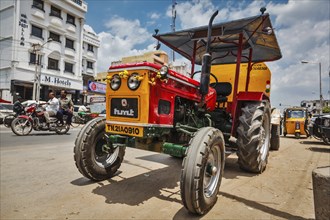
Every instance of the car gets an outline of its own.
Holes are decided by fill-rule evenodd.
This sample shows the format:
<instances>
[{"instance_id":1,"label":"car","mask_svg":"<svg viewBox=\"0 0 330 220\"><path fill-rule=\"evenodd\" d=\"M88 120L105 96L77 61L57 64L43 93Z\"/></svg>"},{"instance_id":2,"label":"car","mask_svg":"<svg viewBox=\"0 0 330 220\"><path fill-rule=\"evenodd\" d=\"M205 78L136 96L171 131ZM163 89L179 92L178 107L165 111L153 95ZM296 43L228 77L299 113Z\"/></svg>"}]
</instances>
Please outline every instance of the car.
<instances>
[{"instance_id":1,"label":"car","mask_svg":"<svg viewBox=\"0 0 330 220\"><path fill-rule=\"evenodd\" d=\"M23 102L22 101L22 105L25 107L30 105L33 104L37 103L37 101L35 100L27 100ZM41 101L40 99L39 104L42 105L48 103L45 101Z\"/></svg>"},{"instance_id":2,"label":"car","mask_svg":"<svg viewBox=\"0 0 330 220\"><path fill-rule=\"evenodd\" d=\"M4 118L9 115L14 114L13 108L13 104L1 103L0 104L0 124L3 124Z\"/></svg>"}]
</instances>

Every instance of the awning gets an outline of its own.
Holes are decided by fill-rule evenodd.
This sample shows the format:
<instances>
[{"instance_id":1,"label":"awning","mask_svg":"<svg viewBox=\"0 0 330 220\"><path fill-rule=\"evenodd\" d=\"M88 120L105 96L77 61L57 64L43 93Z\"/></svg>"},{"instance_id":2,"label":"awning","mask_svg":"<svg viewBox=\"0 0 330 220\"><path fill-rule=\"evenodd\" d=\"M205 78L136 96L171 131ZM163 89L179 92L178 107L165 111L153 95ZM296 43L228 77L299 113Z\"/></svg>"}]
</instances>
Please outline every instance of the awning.
<instances>
[{"instance_id":1,"label":"awning","mask_svg":"<svg viewBox=\"0 0 330 220\"><path fill-rule=\"evenodd\" d=\"M248 62L248 56L251 48L253 51L251 61L256 62L272 61L280 59L282 56L268 13L262 15L223 23L213 24L212 33L211 48L213 64L227 64L236 63L236 57L240 34L243 38L242 50L242 62ZM154 35L155 38L189 60L193 60L195 50L195 64L202 65L202 57L206 51L206 46L208 26L203 26L195 28L174 32L164 34Z\"/></svg>"}]
</instances>

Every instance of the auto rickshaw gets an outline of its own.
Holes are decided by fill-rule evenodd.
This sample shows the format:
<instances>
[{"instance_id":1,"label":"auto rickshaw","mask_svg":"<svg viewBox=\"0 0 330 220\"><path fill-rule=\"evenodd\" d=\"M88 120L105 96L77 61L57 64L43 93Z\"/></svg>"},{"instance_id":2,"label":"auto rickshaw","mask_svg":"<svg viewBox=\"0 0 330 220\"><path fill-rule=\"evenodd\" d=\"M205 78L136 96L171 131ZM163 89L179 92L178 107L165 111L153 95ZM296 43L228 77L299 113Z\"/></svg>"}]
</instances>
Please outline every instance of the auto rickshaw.
<instances>
[{"instance_id":1,"label":"auto rickshaw","mask_svg":"<svg viewBox=\"0 0 330 220\"><path fill-rule=\"evenodd\" d=\"M291 107L293 108L289 108L285 109L284 114L283 131L284 129L283 135L285 136L288 134L296 135L294 136L298 139L299 139L301 135L306 135L308 138L309 134L309 133L307 129L308 121L308 112L306 108L298 107Z\"/></svg>"}]
</instances>

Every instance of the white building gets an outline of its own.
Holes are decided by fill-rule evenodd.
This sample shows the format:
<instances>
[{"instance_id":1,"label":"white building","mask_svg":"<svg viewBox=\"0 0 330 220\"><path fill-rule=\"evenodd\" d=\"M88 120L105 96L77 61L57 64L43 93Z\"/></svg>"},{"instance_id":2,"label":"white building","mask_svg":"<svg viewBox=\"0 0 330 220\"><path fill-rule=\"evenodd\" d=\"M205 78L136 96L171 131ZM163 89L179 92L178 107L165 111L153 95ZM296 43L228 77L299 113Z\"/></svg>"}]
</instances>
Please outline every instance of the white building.
<instances>
[{"instance_id":1,"label":"white building","mask_svg":"<svg viewBox=\"0 0 330 220\"><path fill-rule=\"evenodd\" d=\"M303 107L307 108L308 111L314 113L319 113L321 108L320 109L321 104L320 106L320 100L304 100L302 101L301 102L301 107ZM327 107L330 106L330 100L323 100L322 105L323 107Z\"/></svg>"},{"instance_id":2,"label":"white building","mask_svg":"<svg viewBox=\"0 0 330 220\"><path fill-rule=\"evenodd\" d=\"M94 80L94 78L97 74L97 59L98 49L100 46L100 41L98 37L94 31L87 25L84 26L83 37L83 44L82 65L82 71L84 90L85 91L87 90L88 82L89 81Z\"/></svg>"},{"instance_id":3,"label":"white building","mask_svg":"<svg viewBox=\"0 0 330 220\"><path fill-rule=\"evenodd\" d=\"M0 97L6 100L15 99L16 93L26 99L31 99L33 92L33 83L35 80L35 73L40 71L41 75L40 80L41 84L40 99L44 101L48 99L47 95L50 89L58 94L61 89L66 89L71 94L74 101L78 100L83 88L82 72L86 70L82 68L83 52L82 42L85 36L83 29L85 15L87 11L87 6L85 2L81 0L0 0L0 50ZM40 55L40 65L36 65L36 59ZM93 58L87 53L87 58L94 62ZM36 67L40 67L40 70L36 71ZM85 41L92 45L96 44Z\"/></svg>"}]
</instances>

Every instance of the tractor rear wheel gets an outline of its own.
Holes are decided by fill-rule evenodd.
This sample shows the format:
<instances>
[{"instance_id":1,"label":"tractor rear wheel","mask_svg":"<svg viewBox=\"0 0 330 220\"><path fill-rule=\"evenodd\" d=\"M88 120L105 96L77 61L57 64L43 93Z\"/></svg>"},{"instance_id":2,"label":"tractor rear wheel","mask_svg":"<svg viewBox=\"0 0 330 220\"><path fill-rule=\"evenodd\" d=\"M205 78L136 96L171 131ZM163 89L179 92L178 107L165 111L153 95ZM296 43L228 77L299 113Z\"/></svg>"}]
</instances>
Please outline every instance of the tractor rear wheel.
<instances>
[{"instance_id":1,"label":"tractor rear wheel","mask_svg":"<svg viewBox=\"0 0 330 220\"><path fill-rule=\"evenodd\" d=\"M181 193L181 197L184 205L187 210L192 213L202 215L208 212L215 204L217 200L217 196L223 174L225 157L224 156L224 147L225 147L223 135L219 130L212 127L204 127L195 133L189 144L186 155L183 161L182 168L180 185Z\"/></svg>"},{"instance_id":2,"label":"tractor rear wheel","mask_svg":"<svg viewBox=\"0 0 330 220\"><path fill-rule=\"evenodd\" d=\"M239 118L239 125L237 130L238 134L237 140L238 148L238 161L240 168L249 172L257 173L261 173L265 170L268 160L269 151L270 145L270 106L268 101L264 101L260 102L250 102L246 103L242 110L242 114Z\"/></svg>"},{"instance_id":3,"label":"tractor rear wheel","mask_svg":"<svg viewBox=\"0 0 330 220\"><path fill-rule=\"evenodd\" d=\"M74 158L76 166L80 172L86 177L94 181L99 181L111 178L117 171L121 165L125 152L125 147L117 147L112 150L112 146L108 146L107 141L105 134L105 118L97 118L90 121L82 128L77 137L75 141L74 154Z\"/></svg>"}]
</instances>

